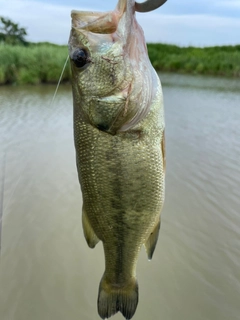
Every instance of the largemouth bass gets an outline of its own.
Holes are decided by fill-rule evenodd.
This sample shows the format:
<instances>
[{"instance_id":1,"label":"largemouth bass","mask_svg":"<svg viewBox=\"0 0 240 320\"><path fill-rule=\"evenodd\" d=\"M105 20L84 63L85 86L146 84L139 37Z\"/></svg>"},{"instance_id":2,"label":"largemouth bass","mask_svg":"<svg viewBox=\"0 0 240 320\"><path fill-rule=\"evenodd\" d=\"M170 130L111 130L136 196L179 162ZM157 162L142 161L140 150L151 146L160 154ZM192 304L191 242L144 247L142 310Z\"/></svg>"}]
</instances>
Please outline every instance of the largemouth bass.
<instances>
[{"instance_id":1,"label":"largemouth bass","mask_svg":"<svg viewBox=\"0 0 240 320\"><path fill-rule=\"evenodd\" d=\"M136 267L140 249L144 244L149 258L151 260L158 238L160 223L160 215L164 200L165 178L165 158L163 97L160 81L149 60L143 32L135 17L135 10L141 11L141 4L135 4L134 0L119 0L115 10L108 13L72 11L72 27L69 42L69 53L72 71L72 82L74 109L74 133L77 168L83 198L82 219L84 234L89 247L94 248L100 239L103 244L105 259L105 270L99 286L98 305L99 316L105 319L120 311L126 319L131 319L135 312L138 302L138 286L136 278ZM153 9L150 5L147 10L143 8L142 12Z\"/></svg>"}]
</instances>

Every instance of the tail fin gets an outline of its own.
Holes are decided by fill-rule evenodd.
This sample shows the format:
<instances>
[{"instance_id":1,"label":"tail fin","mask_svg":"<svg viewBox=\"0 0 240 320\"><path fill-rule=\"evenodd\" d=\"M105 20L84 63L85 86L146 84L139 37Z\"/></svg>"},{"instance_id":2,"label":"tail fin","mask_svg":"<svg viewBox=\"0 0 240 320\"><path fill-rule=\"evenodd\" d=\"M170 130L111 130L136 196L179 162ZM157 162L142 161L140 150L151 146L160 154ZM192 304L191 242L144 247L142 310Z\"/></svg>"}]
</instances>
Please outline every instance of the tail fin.
<instances>
[{"instance_id":1,"label":"tail fin","mask_svg":"<svg viewBox=\"0 0 240 320\"><path fill-rule=\"evenodd\" d=\"M99 286L98 303L98 311L99 315L103 320L110 317L119 311L121 312L124 317L128 320L132 318L136 310L138 302L138 284L136 278L131 278L127 284L123 286L114 285L110 283L108 283L104 276L101 281Z\"/></svg>"}]
</instances>

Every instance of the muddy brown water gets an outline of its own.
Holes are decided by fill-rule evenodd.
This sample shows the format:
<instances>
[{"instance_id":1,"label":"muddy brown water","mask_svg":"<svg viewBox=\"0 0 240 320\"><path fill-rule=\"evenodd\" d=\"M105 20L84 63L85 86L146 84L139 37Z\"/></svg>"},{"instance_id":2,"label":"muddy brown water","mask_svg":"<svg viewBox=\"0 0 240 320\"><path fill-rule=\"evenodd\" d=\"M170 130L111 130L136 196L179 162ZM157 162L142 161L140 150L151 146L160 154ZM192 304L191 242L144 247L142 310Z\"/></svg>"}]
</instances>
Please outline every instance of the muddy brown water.
<instances>
[{"instance_id":1,"label":"muddy brown water","mask_svg":"<svg viewBox=\"0 0 240 320\"><path fill-rule=\"evenodd\" d=\"M162 216L162 223L159 241L152 261L148 262L144 249L140 255L137 271L140 291L139 304L134 319L143 320L230 320L240 320L240 84L239 80L168 74L161 74L165 102L167 159L166 200ZM81 223L81 195L76 172L72 128L72 99L70 86L61 86L52 106L50 104L55 88L51 86L25 87L0 87L0 122L1 180L4 174L3 214L1 232L0 291L0 320L68 320L99 319L96 306L99 281L105 268L101 243L93 250L89 249L84 240ZM121 313L112 319L122 319ZM5 155L6 159L5 169L3 163Z\"/></svg>"}]
</instances>

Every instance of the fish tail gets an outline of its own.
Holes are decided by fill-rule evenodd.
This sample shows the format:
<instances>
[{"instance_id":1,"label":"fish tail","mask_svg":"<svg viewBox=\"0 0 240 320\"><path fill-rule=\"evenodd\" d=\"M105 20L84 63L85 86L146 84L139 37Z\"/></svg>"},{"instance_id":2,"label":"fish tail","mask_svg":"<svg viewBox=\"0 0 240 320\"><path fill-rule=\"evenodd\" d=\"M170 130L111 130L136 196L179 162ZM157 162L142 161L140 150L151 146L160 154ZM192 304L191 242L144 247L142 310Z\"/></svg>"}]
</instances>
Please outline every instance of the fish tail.
<instances>
[{"instance_id":1,"label":"fish tail","mask_svg":"<svg viewBox=\"0 0 240 320\"><path fill-rule=\"evenodd\" d=\"M138 302L138 284L136 278L132 278L125 284L120 286L120 285L109 283L104 275L101 281L99 287L98 302L98 311L99 315L103 320L110 317L119 311L120 311L126 320L128 320L132 318L136 310Z\"/></svg>"}]
</instances>

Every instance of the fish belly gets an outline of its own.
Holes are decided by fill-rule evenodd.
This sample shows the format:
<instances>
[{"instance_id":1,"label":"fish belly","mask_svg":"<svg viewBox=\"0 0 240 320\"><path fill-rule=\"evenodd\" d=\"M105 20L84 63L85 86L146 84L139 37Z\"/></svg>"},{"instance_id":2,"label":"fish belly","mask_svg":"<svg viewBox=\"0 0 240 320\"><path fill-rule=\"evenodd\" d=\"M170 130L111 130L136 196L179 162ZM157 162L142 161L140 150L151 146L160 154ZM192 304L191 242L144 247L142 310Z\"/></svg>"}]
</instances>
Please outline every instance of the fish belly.
<instances>
[{"instance_id":1,"label":"fish belly","mask_svg":"<svg viewBox=\"0 0 240 320\"><path fill-rule=\"evenodd\" d=\"M121 274L133 272L138 252L149 236L158 221L164 198L164 181L163 158L161 146L161 141L163 137L163 125L159 124L153 125L150 130L144 130L142 125L127 132L123 132L113 135L99 130L87 122L82 120L80 115L75 117L75 143L77 154L77 163L79 178L83 196L83 210L90 225L97 237L103 242L106 260L111 260L110 265L115 266L113 273L123 264Z\"/></svg>"},{"instance_id":2,"label":"fish belly","mask_svg":"<svg viewBox=\"0 0 240 320\"><path fill-rule=\"evenodd\" d=\"M90 247L94 247L100 239L103 243L105 258L105 271L99 286L98 303L98 312L103 319L109 317L119 311L129 320L135 312L138 302L138 286L136 278L136 266L138 256L141 246L145 245L150 260L157 242L160 223L160 214L164 199L165 179L164 166L165 168L163 147L164 137L164 126L162 102L157 100L146 117L138 124L126 132L118 132L114 135L105 132L90 124L79 108L74 108L74 132L78 173L83 197L83 224L85 237Z\"/></svg>"}]
</instances>

